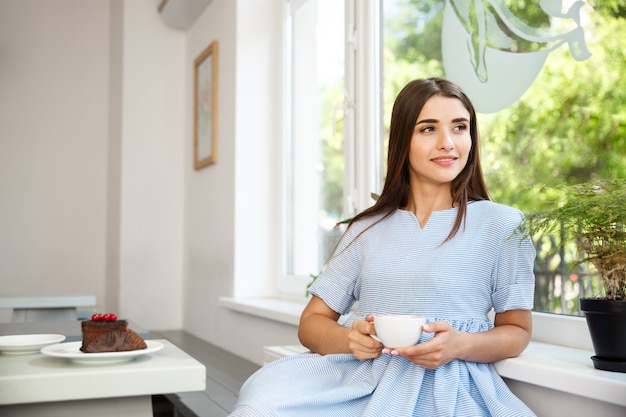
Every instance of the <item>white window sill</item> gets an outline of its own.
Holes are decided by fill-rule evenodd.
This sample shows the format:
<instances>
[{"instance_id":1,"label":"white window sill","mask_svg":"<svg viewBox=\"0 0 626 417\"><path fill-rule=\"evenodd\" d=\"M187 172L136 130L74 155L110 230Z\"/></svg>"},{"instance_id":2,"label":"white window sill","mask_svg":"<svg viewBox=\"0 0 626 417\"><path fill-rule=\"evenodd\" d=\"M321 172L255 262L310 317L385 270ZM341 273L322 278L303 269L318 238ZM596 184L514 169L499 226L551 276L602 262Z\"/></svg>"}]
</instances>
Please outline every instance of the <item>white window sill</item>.
<instances>
[{"instance_id":1,"label":"white window sill","mask_svg":"<svg viewBox=\"0 0 626 417\"><path fill-rule=\"evenodd\" d=\"M501 361L495 364L498 373L503 377L547 388L622 406L626 406L626 373L609 372L595 369L590 358L593 354L592 350L567 347L541 341L532 341L526 350L518 357ZM252 299L242 299L222 297L219 301L220 306L236 311L296 326L304 306L303 302L264 298ZM582 318L566 318L550 315L534 314L533 322L535 330L546 331L544 320L562 322L560 327L567 327L579 332L588 332Z\"/></svg>"},{"instance_id":2,"label":"white window sill","mask_svg":"<svg viewBox=\"0 0 626 417\"><path fill-rule=\"evenodd\" d=\"M533 341L519 357L499 361L495 365L496 369L500 376L511 379L535 385L622 406L626 406L626 373L620 373L598 370L594 368L590 358L595 354L591 351L571 348Z\"/></svg>"},{"instance_id":3,"label":"white window sill","mask_svg":"<svg viewBox=\"0 0 626 417\"><path fill-rule=\"evenodd\" d=\"M219 301L219 305L231 310L256 316L296 326L299 325L300 316L305 306L303 302L266 298L242 298L220 297Z\"/></svg>"}]
</instances>

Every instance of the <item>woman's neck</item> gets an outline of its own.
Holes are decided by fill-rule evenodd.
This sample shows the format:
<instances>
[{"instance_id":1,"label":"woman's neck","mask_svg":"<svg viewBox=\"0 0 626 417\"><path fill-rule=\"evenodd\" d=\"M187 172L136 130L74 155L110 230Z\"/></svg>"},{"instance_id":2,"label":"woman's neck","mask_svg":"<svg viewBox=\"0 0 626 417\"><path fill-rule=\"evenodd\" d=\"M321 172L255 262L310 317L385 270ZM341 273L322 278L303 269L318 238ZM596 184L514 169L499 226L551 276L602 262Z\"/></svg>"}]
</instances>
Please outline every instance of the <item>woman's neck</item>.
<instances>
[{"instance_id":1,"label":"woman's neck","mask_svg":"<svg viewBox=\"0 0 626 417\"><path fill-rule=\"evenodd\" d=\"M426 190L422 188L418 189L414 186L410 191L407 204L403 209L413 212L421 227L425 226L433 212L445 210L452 208L456 205L453 201L451 196L450 187L438 187L434 189Z\"/></svg>"}]
</instances>

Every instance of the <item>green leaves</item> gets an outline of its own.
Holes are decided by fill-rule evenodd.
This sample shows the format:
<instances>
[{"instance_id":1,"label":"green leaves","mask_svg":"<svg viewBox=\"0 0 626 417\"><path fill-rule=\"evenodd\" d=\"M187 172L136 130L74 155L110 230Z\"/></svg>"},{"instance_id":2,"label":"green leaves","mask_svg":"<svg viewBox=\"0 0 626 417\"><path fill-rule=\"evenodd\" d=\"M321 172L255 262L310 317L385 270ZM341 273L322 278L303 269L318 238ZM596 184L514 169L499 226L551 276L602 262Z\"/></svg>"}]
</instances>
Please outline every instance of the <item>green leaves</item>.
<instances>
[{"instance_id":1,"label":"green leaves","mask_svg":"<svg viewBox=\"0 0 626 417\"><path fill-rule=\"evenodd\" d=\"M552 209L535 212L527 216L527 230L537 240L545 236L564 233L566 237L578 247L582 255L578 262L591 262L601 275L606 297L610 299L626 299L626 180L622 179L600 180L570 186L564 185L555 189L544 188L543 190L559 196L559 201L555 201Z\"/></svg>"},{"instance_id":2,"label":"green leaves","mask_svg":"<svg viewBox=\"0 0 626 417\"><path fill-rule=\"evenodd\" d=\"M555 185L563 183L572 184L600 178L626 178L626 166L622 161L626 148L626 88L622 75L626 70L626 51L621 40L626 38L626 24L624 20L592 13L585 29L592 56L588 60L580 62L573 60L567 48L561 47L552 51L539 76L521 99L511 107L494 115L480 115L485 175L494 200L518 207L524 211L535 211L538 207L532 187L537 184Z\"/></svg>"}]
</instances>

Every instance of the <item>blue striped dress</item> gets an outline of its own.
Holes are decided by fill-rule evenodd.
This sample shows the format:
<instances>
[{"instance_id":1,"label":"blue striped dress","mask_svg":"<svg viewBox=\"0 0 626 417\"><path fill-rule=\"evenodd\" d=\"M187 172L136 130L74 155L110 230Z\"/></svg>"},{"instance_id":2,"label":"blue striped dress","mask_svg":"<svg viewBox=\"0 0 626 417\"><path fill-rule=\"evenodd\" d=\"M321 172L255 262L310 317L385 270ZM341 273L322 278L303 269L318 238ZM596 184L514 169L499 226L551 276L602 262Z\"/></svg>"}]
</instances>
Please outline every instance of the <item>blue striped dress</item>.
<instances>
[{"instance_id":1,"label":"blue striped dress","mask_svg":"<svg viewBox=\"0 0 626 417\"><path fill-rule=\"evenodd\" d=\"M533 265L535 252L532 242L514 233L524 215L518 210L485 200L468 204L466 223L451 240L442 245L456 218L457 208L432 213L426 226L421 228L413 212L398 210L344 247L374 220L364 220L351 226L342 239L337 254L309 290L336 312L346 315L345 326L350 327L353 321L364 319L368 313L421 314L431 321L446 320L457 330L471 332L485 331L494 327L487 315L491 309L501 312L513 309L532 309L534 289ZM231 416L303 416L345 417L349 416L396 417L412 416L443 417L509 416L513 417L534 416L533 412L509 391L492 364L454 360L434 370L427 370L401 357L384 354L375 359L360 361L350 354L321 355L310 353L280 359L265 366L247 380L241 390L238 404ZM424 332L420 342L433 338L433 334ZM358 299L358 306L350 313L351 308Z\"/></svg>"}]
</instances>

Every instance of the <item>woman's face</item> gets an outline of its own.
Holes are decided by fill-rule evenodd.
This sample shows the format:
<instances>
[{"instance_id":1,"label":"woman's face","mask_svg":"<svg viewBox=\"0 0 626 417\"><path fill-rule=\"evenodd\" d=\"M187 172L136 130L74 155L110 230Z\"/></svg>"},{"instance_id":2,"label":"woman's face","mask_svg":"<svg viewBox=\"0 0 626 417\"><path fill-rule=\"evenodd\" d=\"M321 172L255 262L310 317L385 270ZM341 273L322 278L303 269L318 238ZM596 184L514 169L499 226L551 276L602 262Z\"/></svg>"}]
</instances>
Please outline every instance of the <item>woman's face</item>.
<instances>
[{"instance_id":1,"label":"woman's face","mask_svg":"<svg viewBox=\"0 0 626 417\"><path fill-rule=\"evenodd\" d=\"M466 165L472 145L470 133L470 114L459 99L440 96L433 96L424 105L415 123L410 145L409 160L411 184L431 184L435 185L450 184L460 173Z\"/></svg>"}]
</instances>

